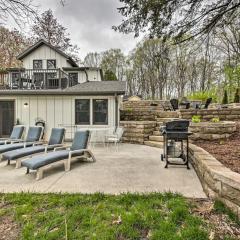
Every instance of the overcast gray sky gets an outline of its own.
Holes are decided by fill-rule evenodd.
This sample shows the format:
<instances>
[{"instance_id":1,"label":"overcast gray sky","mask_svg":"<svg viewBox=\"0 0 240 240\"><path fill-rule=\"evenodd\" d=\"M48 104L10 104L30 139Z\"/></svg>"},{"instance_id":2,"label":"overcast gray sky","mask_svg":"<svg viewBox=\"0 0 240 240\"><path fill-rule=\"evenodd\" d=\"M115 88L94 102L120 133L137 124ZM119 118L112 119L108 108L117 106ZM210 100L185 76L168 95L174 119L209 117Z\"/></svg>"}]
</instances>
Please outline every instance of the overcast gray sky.
<instances>
[{"instance_id":1,"label":"overcast gray sky","mask_svg":"<svg viewBox=\"0 0 240 240\"><path fill-rule=\"evenodd\" d=\"M126 53L135 47L136 42L141 39L134 39L133 35L126 35L114 32L111 27L114 25L118 25L121 21L121 16L117 11L117 7L121 6L119 0L65 0L65 4L64 8L60 3L60 0L35 0L38 5L39 5L40 11L44 11L50 8L53 10L54 14L62 25L66 27L71 36L72 42L80 47L80 57L83 59L88 52L98 52L113 48L120 48Z\"/></svg>"}]
</instances>

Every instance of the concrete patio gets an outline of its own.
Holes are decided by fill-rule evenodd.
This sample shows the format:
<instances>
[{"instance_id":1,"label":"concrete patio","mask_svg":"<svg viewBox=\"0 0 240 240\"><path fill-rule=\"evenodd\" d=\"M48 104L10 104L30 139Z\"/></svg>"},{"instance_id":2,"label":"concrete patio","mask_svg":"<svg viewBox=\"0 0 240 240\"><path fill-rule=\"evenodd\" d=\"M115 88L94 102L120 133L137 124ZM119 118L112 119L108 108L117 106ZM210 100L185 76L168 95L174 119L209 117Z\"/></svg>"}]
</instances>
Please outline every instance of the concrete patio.
<instances>
[{"instance_id":1,"label":"concrete patio","mask_svg":"<svg viewBox=\"0 0 240 240\"><path fill-rule=\"evenodd\" d=\"M44 178L39 181L35 181L35 173L31 172L29 175L25 175L26 168L15 169L15 165L6 166L6 162L0 162L0 191L5 192L17 192L24 191L45 193L50 192L88 193L101 192L115 194L126 192L159 192L168 191L180 193L187 197L203 198L207 196L204 193L200 182L193 168L189 171L184 167L175 167L171 166L167 169L164 168L164 163L160 161L160 155L162 150L157 148L141 145L125 144L121 144L118 153L114 147L106 148L100 147L96 147L92 150L97 159L97 163L86 163L76 162L72 164L72 170L69 172L64 172L63 164L44 172Z\"/></svg>"}]
</instances>

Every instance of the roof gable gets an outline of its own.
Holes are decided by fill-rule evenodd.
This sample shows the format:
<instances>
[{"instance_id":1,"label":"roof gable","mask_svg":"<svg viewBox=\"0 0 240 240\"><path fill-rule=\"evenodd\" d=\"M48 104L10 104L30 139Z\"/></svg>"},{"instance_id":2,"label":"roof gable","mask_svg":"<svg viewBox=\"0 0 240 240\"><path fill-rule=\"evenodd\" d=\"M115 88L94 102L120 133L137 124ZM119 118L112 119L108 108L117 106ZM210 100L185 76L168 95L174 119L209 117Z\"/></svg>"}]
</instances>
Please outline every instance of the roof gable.
<instances>
[{"instance_id":1,"label":"roof gable","mask_svg":"<svg viewBox=\"0 0 240 240\"><path fill-rule=\"evenodd\" d=\"M28 48L20 54L17 57L18 60L22 60L23 59L28 55L34 51L38 48L43 45L45 45L52 49L58 53L62 56L65 57L68 62L74 67L78 67L77 63L69 56L59 49L60 48L55 47L49 43L42 39L36 43Z\"/></svg>"}]
</instances>

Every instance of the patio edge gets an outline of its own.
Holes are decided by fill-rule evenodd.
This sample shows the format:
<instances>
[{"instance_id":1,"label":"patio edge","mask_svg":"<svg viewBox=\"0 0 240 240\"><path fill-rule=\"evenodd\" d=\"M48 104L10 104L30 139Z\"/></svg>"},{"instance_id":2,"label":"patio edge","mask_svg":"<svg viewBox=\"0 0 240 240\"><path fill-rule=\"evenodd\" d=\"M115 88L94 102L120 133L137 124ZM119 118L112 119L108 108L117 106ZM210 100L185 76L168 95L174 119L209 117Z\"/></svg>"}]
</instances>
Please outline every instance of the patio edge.
<instances>
[{"instance_id":1,"label":"patio edge","mask_svg":"<svg viewBox=\"0 0 240 240\"><path fill-rule=\"evenodd\" d=\"M189 144L189 156L195 170L202 184L204 190L206 194L209 198L221 200L228 207L240 218L240 174L234 172L222 164L215 158L205 150L193 144Z\"/></svg>"}]
</instances>

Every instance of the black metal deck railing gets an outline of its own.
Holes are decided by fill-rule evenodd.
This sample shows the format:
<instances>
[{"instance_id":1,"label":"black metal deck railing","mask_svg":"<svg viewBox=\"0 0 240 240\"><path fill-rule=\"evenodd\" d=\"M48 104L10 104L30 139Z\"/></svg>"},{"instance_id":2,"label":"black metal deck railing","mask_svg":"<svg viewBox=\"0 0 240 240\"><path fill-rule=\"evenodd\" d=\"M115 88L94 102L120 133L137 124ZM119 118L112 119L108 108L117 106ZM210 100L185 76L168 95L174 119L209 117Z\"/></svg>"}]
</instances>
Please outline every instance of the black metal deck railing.
<instances>
[{"instance_id":1,"label":"black metal deck railing","mask_svg":"<svg viewBox=\"0 0 240 240\"><path fill-rule=\"evenodd\" d=\"M62 89L68 87L70 87L77 84L77 83L70 80L68 74L63 71L60 69L22 69L12 70L11 68L11 70L0 73L0 88L3 89L26 89L24 90L31 89Z\"/></svg>"}]
</instances>

